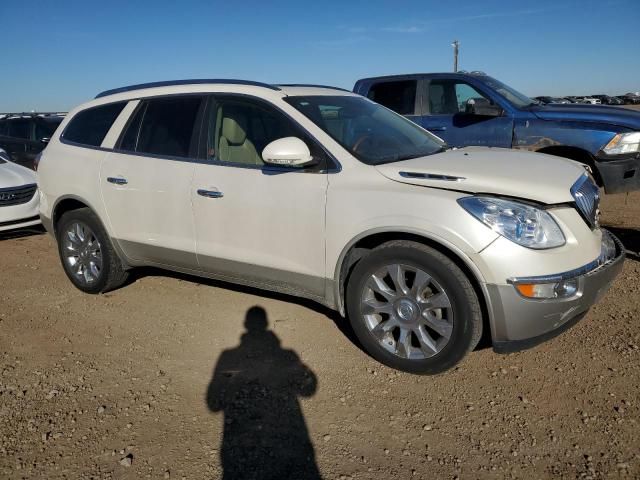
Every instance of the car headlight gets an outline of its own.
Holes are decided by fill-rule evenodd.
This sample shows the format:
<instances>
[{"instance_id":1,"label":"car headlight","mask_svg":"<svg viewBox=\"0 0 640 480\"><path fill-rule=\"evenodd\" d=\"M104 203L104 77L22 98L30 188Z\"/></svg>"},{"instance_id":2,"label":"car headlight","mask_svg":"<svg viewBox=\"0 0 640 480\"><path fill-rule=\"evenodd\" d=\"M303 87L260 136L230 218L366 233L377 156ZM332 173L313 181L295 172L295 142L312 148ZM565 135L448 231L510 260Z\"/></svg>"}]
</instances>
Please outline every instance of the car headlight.
<instances>
[{"instance_id":1,"label":"car headlight","mask_svg":"<svg viewBox=\"0 0 640 480\"><path fill-rule=\"evenodd\" d=\"M604 152L609 155L619 155L640 152L640 132L630 132L626 133L622 133L616 134L613 138L603 149Z\"/></svg>"},{"instance_id":2,"label":"car headlight","mask_svg":"<svg viewBox=\"0 0 640 480\"><path fill-rule=\"evenodd\" d=\"M508 200L490 197L473 196L459 199L458 203L468 212L497 233L522 246L533 249L547 249L561 246L565 244L565 238L559 226L548 212L530 205Z\"/></svg>"}]
</instances>

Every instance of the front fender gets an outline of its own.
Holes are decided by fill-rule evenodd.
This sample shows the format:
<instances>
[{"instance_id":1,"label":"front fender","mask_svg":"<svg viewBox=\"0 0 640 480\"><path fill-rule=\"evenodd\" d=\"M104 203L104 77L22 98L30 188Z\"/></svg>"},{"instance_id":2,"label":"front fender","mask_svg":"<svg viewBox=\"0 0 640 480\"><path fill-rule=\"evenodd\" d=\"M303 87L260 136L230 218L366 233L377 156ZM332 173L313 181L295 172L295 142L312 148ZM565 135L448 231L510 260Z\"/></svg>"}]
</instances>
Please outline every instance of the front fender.
<instances>
[{"instance_id":1,"label":"front fender","mask_svg":"<svg viewBox=\"0 0 640 480\"><path fill-rule=\"evenodd\" d=\"M514 124L513 148L534 151L556 146L567 146L581 149L595 156L600 149L605 145L618 133L627 129L608 124L573 121L551 121L534 118L518 119Z\"/></svg>"}]
</instances>

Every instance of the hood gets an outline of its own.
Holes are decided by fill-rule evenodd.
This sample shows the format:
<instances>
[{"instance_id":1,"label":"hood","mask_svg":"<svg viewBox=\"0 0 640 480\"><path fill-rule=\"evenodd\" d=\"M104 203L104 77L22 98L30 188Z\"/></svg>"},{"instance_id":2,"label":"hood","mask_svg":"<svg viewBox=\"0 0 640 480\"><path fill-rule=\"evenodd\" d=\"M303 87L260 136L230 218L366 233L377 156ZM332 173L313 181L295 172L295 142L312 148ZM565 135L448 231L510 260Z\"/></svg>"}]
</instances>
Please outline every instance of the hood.
<instances>
[{"instance_id":1,"label":"hood","mask_svg":"<svg viewBox=\"0 0 640 480\"><path fill-rule=\"evenodd\" d=\"M585 171L584 167L579 163L559 157L536 153L498 148L476 147L467 147L462 149L450 150L439 154L375 166L380 173L391 180L409 184L473 193L488 193L527 199L547 204L570 202L574 200L569 189Z\"/></svg>"},{"instance_id":2,"label":"hood","mask_svg":"<svg viewBox=\"0 0 640 480\"><path fill-rule=\"evenodd\" d=\"M34 171L14 163L0 159L0 189L15 187L36 183L36 175Z\"/></svg>"},{"instance_id":3,"label":"hood","mask_svg":"<svg viewBox=\"0 0 640 480\"><path fill-rule=\"evenodd\" d=\"M610 106L579 104L550 104L543 106L534 106L530 108L530 111L539 118L544 120L589 122L610 124L625 127L634 130L640 130L640 112L625 108Z\"/></svg>"}]
</instances>

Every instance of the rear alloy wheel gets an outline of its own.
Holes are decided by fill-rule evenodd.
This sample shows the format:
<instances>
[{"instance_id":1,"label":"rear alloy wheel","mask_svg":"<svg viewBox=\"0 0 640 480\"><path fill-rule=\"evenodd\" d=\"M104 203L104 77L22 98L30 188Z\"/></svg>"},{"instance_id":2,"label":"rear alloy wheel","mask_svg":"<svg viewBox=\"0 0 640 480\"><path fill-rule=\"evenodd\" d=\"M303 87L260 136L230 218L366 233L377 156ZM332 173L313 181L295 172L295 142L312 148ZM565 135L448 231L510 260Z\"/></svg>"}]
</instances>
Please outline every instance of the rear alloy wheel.
<instances>
[{"instance_id":1,"label":"rear alloy wheel","mask_svg":"<svg viewBox=\"0 0 640 480\"><path fill-rule=\"evenodd\" d=\"M454 366L477 344L482 332L482 322L479 303L473 287L463 272L447 257L434 249L418 243L405 241L392 241L374 249L357 264L352 273L347 286L347 309L352 327L365 349L376 359L393 368L413 373L424 374L438 373Z\"/></svg>"},{"instance_id":2,"label":"rear alloy wheel","mask_svg":"<svg viewBox=\"0 0 640 480\"><path fill-rule=\"evenodd\" d=\"M60 258L66 274L73 284L79 289L87 293L103 293L114 289L120 286L126 281L128 274L114 249L110 239L101 223L94 213L89 208L82 208L64 213L56 225L56 234Z\"/></svg>"},{"instance_id":3,"label":"rear alloy wheel","mask_svg":"<svg viewBox=\"0 0 640 480\"><path fill-rule=\"evenodd\" d=\"M102 273L103 263L102 248L100 243L95 234L88 225L80 221L76 221L69 224L62 233L63 243L62 248L65 253L63 259L66 267L74 276L77 281L89 287L98 281Z\"/></svg>"}]
</instances>

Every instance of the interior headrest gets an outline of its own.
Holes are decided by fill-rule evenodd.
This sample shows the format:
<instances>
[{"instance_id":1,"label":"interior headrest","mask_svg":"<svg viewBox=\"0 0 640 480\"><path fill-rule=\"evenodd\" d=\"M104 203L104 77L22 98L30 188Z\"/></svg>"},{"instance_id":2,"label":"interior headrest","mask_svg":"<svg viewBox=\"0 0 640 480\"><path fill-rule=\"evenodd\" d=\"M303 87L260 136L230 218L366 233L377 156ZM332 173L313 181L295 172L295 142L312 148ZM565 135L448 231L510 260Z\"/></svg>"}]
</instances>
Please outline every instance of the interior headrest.
<instances>
[{"instance_id":1,"label":"interior headrest","mask_svg":"<svg viewBox=\"0 0 640 480\"><path fill-rule=\"evenodd\" d=\"M245 141L247 133L247 121L246 116L239 114L233 114L233 116L224 116L222 126L222 136L227 139L228 142L234 144L241 144Z\"/></svg>"}]
</instances>

